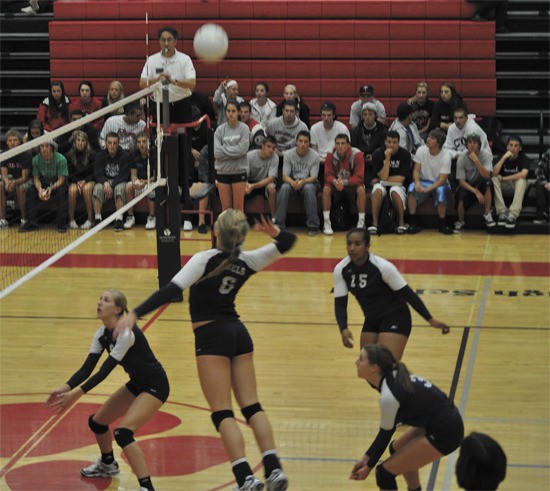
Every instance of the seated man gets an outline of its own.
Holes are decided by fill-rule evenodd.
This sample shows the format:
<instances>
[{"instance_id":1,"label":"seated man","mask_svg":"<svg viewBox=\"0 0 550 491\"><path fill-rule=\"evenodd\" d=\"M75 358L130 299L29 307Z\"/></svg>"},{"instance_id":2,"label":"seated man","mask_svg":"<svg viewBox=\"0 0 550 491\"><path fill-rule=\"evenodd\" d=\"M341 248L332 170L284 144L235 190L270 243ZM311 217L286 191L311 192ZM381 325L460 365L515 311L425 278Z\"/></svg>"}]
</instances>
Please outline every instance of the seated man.
<instances>
[{"instance_id":1,"label":"seated man","mask_svg":"<svg viewBox=\"0 0 550 491\"><path fill-rule=\"evenodd\" d=\"M507 141L507 150L500 158L493 168L493 176L492 180L494 188L494 195L496 211L498 218L497 224L506 228L513 229L521 212L524 195L527 188L527 178L531 161L522 150L522 139L518 136L510 136ZM513 195L513 201L509 208L507 208L504 201L503 194Z\"/></svg>"},{"instance_id":2,"label":"seated man","mask_svg":"<svg viewBox=\"0 0 550 491\"><path fill-rule=\"evenodd\" d=\"M334 147L335 137L340 134L345 134L349 136L349 131L346 125L336 120L336 106L330 102L325 102L321 109L321 120L311 126L311 146L319 155L321 164L324 164L327 154L331 153Z\"/></svg>"},{"instance_id":3,"label":"seated man","mask_svg":"<svg viewBox=\"0 0 550 491\"><path fill-rule=\"evenodd\" d=\"M40 153L35 156L32 161L34 186L30 187L27 192L27 222L20 226L19 232L28 232L38 228L36 221L37 210L41 203L49 203L50 207L56 210L57 231L64 234L67 230L68 212L68 188L66 182L68 174L68 167L66 158L61 154L57 152L57 145L53 140L48 143L40 144Z\"/></svg>"},{"instance_id":4,"label":"seated man","mask_svg":"<svg viewBox=\"0 0 550 491\"><path fill-rule=\"evenodd\" d=\"M136 149L132 154L132 162L130 165L130 180L127 184L126 189L126 201L131 201L134 197L143 193L146 185L155 181L155 175L157 167L156 162L156 153L149 154L149 138L146 132L139 132L136 138L137 144ZM147 194L148 212L149 212L145 228L149 230L156 228L155 205L155 190ZM124 225L124 229L131 229L135 224L134 210L132 206L128 211ZM148 164L150 177L148 177Z\"/></svg>"},{"instance_id":5,"label":"seated man","mask_svg":"<svg viewBox=\"0 0 550 491\"><path fill-rule=\"evenodd\" d=\"M126 203L126 187L127 183L130 178L130 167L132 163L132 159L129 153L119 147L119 136L115 133L110 133L106 135L106 148L97 153L94 163L94 172L96 184L93 191L93 204L95 216L94 223L96 227L101 221L101 212L105 199L114 199L117 211ZM122 217L118 217L114 222L114 228L118 233L124 229Z\"/></svg>"},{"instance_id":6,"label":"seated man","mask_svg":"<svg viewBox=\"0 0 550 491\"><path fill-rule=\"evenodd\" d=\"M541 224L548 220L549 216L550 174L550 149L548 149L540 161L535 171L536 177L536 185L537 213L533 223L537 224Z\"/></svg>"},{"instance_id":7,"label":"seated man","mask_svg":"<svg viewBox=\"0 0 550 491\"><path fill-rule=\"evenodd\" d=\"M137 139L137 134L145 130L146 124L142 119L144 113L139 101L134 101L127 104L124 108L124 114L112 116L107 119L100 134L100 142L101 148L105 148L105 141L106 135L112 132L119 135L119 147L129 152L135 151Z\"/></svg>"},{"instance_id":8,"label":"seated man","mask_svg":"<svg viewBox=\"0 0 550 491\"><path fill-rule=\"evenodd\" d=\"M307 218L308 235L313 236L318 234L319 228L319 219L317 207L318 175L320 162L318 154L310 147L310 133L305 130L299 132L296 138L296 147L284 152L282 177L283 183L278 193L275 220L275 224L282 228L285 226L288 204L291 194L300 194L304 201Z\"/></svg>"},{"instance_id":9,"label":"seated man","mask_svg":"<svg viewBox=\"0 0 550 491\"><path fill-rule=\"evenodd\" d=\"M424 144L417 127L413 120L414 109L406 102L402 102L397 109L397 118L394 120L389 129L398 132L400 136L399 145L413 155L415 154L418 148Z\"/></svg>"},{"instance_id":10,"label":"seated man","mask_svg":"<svg viewBox=\"0 0 550 491\"><path fill-rule=\"evenodd\" d=\"M20 210L21 220L21 226L26 222L26 192L33 184L31 177L32 164L33 154L29 151L25 151L1 163L0 198L0 228L8 227L7 212L7 198L8 194L14 194ZM22 143L22 136L16 129L10 129L6 134L6 143L9 151Z\"/></svg>"},{"instance_id":11,"label":"seated man","mask_svg":"<svg viewBox=\"0 0 550 491\"><path fill-rule=\"evenodd\" d=\"M323 216L324 220L323 231L324 235L332 235L333 231L330 219L331 199L336 202L343 197L351 204L356 200L358 215L357 227L365 227L366 195L364 181L364 159L361 151L351 146L349 136L344 133L336 135L334 151L326 156L324 171L323 204Z\"/></svg>"},{"instance_id":12,"label":"seated man","mask_svg":"<svg viewBox=\"0 0 550 491\"><path fill-rule=\"evenodd\" d=\"M371 196L372 220L372 225L368 229L371 234L377 234L380 210L382 206L382 201L388 194L392 204L398 213L398 225L396 229L396 234L404 234L407 230L404 220L404 213L406 208L407 198L405 186L406 180L410 179L411 173L411 157L410 153L399 145L400 136L397 131L390 130L386 135L385 144L385 149L380 148L374 152L373 159L373 166L376 174L380 181L374 184Z\"/></svg>"},{"instance_id":13,"label":"seated man","mask_svg":"<svg viewBox=\"0 0 550 491\"><path fill-rule=\"evenodd\" d=\"M474 133L479 135L481 143L481 151L492 153L491 151L486 134L476 122L474 119L468 117L467 110L463 107L459 107L454 110L453 115L454 123L449 126L445 142L443 148L450 153L453 159L457 158L459 155L467 152L466 141L466 135Z\"/></svg>"},{"instance_id":14,"label":"seated man","mask_svg":"<svg viewBox=\"0 0 550 491\"><path fill-rule=\"evenodd\" d=\"M278 173L279 159L275 152L276 146L276 140L272 135L266 136L260 149L252 150L247 153L248 167L248 180L245 191L245 200L257 195L263 195L268 201L271 217L274 218L276 210L276 182Z\"/></svg>"},{"instance_id":15,"label":"seated man","mask_svg":"<svg viewBox=\"0 0 550 491\"><path fill-rule=\"evenodd\" d=\"M485 151L480 151L481 143L480 136L474 133L467 136L466 141L468 151L459 157L457 163L456 178L459 182L459 186L456 193L456 198L458 219L455 223L454 228L455 233L463 232L465 225L464 217L465 211L477 201L484 205L484 217L486 226L490 228L496 225L491 213L492 197L492 185L491 181L492 171L492 155Z\"/></svg>"},{"instance_id":16,"label":"seated man","mask_svg":"<svg viewBox=\"0 0 550 491\"><path fill-rule=\"evenodd\" d=\"M439 218L439 232L446 235L454 234L452 230L446 223L446 211L450 190L450 186L447 180L451 171L451 155L442 148L445 141L445 135L439 128L430 132L425 146L420 147L414 157L413 182L409 185L408 194L408 204L411 222L407 232L411 234L416 234L421 230L417 223L416 211L418 206L431 195L434 196Z\"/></svg>"},{"instance_id":17,"label":"seated man","mask_svg":"<svg viewBox=\"0 0 550 491\"><path fill-rule=\"evenodd\" d=\"M374 97L374 87L371 85L363 85L359 87L359 92L360 98L353 103L352 104L350 110L349 124L352 129L358 126L361 121L361 116L365 103L371 103L375 105L377 114L377 120L384 125L386 125L386 111L384 105Z\"/></svg>"},{"instance_id":18,"label":"seated man","mask_svg":"<svg viewBox=\"0 0 550 491\"><path fill-rule=\"evenodd\" d=\"M251 150L260 148L263 141L265 137L265 132L261 124L257 121L251 116L251 106L249 102L244 101L239 104L239 115L241 122L245 123L248 127L250 131L250 140L249 151Z\"/></svg>"},{"instance_id":19,"label":"seated man","mask_svg":"<svg viewBox=\"0 0 550 491\"><path fill-rule=\"evenodd\" d=\"M266 133L274 136L277 142L277 147L276 152L278 156L282 156L283 152L296 146L297 137L300 132L307 131L307 127L305 123L300 120L296 114L296 102L285 100L283 104L282 115L274 119L269 121L266 129Z\"/></svg>"}]
</instances>

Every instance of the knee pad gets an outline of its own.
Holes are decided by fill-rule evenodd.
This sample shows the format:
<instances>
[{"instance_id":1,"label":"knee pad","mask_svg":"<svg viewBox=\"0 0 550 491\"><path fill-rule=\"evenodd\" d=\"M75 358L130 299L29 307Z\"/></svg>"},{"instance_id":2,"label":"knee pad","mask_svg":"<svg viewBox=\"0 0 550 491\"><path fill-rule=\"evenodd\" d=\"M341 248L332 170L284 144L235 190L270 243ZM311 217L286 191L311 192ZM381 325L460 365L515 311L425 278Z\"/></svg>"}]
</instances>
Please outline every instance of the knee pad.
<instances>
[{"instance_id":1,"label":"knee pad","mask_svg":"<svg viewBox=\"0 0 550 491\"><path fill-rule=\"evenodd\" d=\"M252 417L253 416L257 413L261 411L263 411L262 407L259 402L258 402L241 409L242 414L248 423Z\"/></svg>"},{"instance_id":2,"label":"knee pad","mask_svg":"<svg viewBox=\"0 0 550 491\"><path fill-rule=\"evenodd\" d=\"M390 455L393 455L396 451L394 447L394 442L396 441L392 441L391 443L390 441L389 447L389 451Z\"/></svg>"},{"instance_id":3,"label":"knee pad","mask_svg":"<svg viewBox=\"0 0 550 491\"><path fill-rule=\"evenodd\" d=\"M234 418L234 414L232 410L219 410L221 411L216 411L212 413L211 417L214 425L215 426L217 431L219 431L219 427L222 421L227 418Z\"/></svg>"},{"instance_id":4,"label":"knee pad","mask_svg":"<svg viewBox=\"0 0 550 491\"><path fill-rule=\"evenodd\" d=\"M108 425L102 425L95 422L93 418L96 415L94 414L89 417L89 418L88 422L90 430L96 434L102 434L107 433L109 429Z\"/></svg>"},{"instance_id":5,"label":"knee pad","mask_svg":"<svg viewBox=\"0 0 550 491\"><path fill-rule=\"evenodd\" d=\"M379 488L383 490L397 490L396 476L391 473L384 468L382 463L376 466L376 481Z\"/></svg>"},{"instance_id":6,"label":"knee pad","mask_svg":"<svg viewBox=\"0 0 550 491\"><path fill-rule=\"evenodd\" d=\"M114 437L118 445L123 449L127 446L135 441L133 436L134 432L126 428L121 427L114 430Z\"/></svg>"}]
</instances>

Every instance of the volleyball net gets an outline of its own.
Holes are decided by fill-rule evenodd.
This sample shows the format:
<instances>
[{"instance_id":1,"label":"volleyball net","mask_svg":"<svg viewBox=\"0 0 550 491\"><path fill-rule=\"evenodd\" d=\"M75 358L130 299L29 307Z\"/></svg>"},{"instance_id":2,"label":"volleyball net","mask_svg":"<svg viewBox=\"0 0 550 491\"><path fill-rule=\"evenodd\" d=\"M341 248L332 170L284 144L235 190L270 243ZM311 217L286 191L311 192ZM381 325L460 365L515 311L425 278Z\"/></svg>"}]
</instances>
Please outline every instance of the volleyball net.
<instances>
[{"instance_id":1,"label":"volleyball net","mask_svg":"<svg viewBox=\"0 0 550 491\"><path fill-rule=\"evenodd\" d=\"M42 157L39 181L43 190L51 189L49 198L45 199L36 188L32 163L30 167L29 180L25 185L25 205L22 210L21 195L14 190L6 192L8 226L0 228L0 300L117 220L121 220L124 214L153 193L158 187L167 184L161 173L161 154L164 135L161 126L156 127L152 141L148 126L137 114L142 115L141 108L146 102L149 114L154 113L157 121L161 121L162 82L158 82L102 109L73 121L54 131L44 134L26 142L0 153L0 163L9 170L21 166L21 162L37 156ZM109 153L109 149L103 150L113 133L117 135L119 154L126 157L124 169L117 168L117 159L105 158L105 174L108 179L122 170L126 173L123 177L123 185L130 182L130 170L127 165L139 158L140 151L137 147L137 134L148 137L149 152L147 158L141 157L142 163L146 161L146 179L142 179L143 189L124 196L123 202L130 198L123 206L117 209L114 203L115 199L103 194L102 220L92 221L90 227L84 224L88 218L81 184L70 173L75 167L69 166L69 174L61 187L56 186L58 175L47 166L59 158L54 153L61 153L68 161L76 153L82 158L82 142L78 146L77 139L84 139L97 156ZM75 215L80 223L78 228L69 228L69 185L77 183ZM85 179L93 179L93 157ZM73 155L67 159L67 154L72 151ZM102 133L102 127L109 130Z\"/></svg>"}]
</instances>

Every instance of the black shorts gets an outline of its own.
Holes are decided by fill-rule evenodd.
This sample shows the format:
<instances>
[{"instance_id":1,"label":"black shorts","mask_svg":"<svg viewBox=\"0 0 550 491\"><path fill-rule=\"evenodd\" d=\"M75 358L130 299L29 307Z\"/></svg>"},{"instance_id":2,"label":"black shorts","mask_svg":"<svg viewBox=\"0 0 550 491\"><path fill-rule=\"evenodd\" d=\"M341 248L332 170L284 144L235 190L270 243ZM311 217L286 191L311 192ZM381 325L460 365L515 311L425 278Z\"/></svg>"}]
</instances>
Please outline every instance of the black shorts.
<instances>
[{"instance_id":1,"label":"black shorts","mask_svg":"<svg viewBox=\"0 0 550 491\"><path fill-rule=\"evenodd\" d=\"M250 194L245 194L245 200L250 199L256 196L268 197L267 196L267 186L260 188L256 188L251 191Z\"/></svg>"},{"instance_id":2,"label":"black shorts","mask_svg":"<svg viewBox=\"0 0 550 491\"><path fill-rule=\"evenodd\" d=\"M243 182L247 182L247 175L246 171L238 174L220 174L216 173L216 180L220 183L227 184L229 185L235 183Z\"/></svg>"},{"instance_id":3,"label":"black shorts","mask_svg":"<svg viewBox=\"0 0 550 491\"><path fill-rule=\"evenodd\" d=\"M457 408L453 406L452 408L437 416L434 421L430 421L425 430L427 439L438 451L444 455L448 455L458 448L461 444L464 436L464 427L462 418Z\"/></svg>"},{"instance_id":4,"label":"black shorts","mask_svg":"<svg viewBox=\"0 0 550 491\"><path fill-rule=\"evenodd\" d=\"M199 327L194 330L195 338L195 346L196 356L207 355L213 355L224 356L232 359L233 357L248 353L253 352L253 342L251 337L243 323L238 319L224 319L214 321Z\"/></svg>"},{"instance_id":5,"label":"black shorts","mask_svg":"<svg viewBox=\"0 0 550 491\"><path fill-rule=\"evenodd\" d=\"M153 383L146 386L142 386L131 380L126 384L126 388L135 396L137 397L140 393L145 392L150 394L158 399L162 402L166 402L170 392L170 387L168 379L166 375L159 375L157 380Z\"/></svg>"},{"instance_id":6,"label":"black shorts","mask_svg":"<svg viewBox=\"0 0 550 491\"><path fill-rule=\"evenodd\" d=\"M408 337L410 334L412 326L412 320L409 308L406 305L405 307L396 309L377 319L365 319L362 332L367 332L379 334L382 333L391 333L400 334Z\"/></svg>"},{"instance_id":7,"label":"black shorts","mask_svg":"<svg viewBox=\"0 0 550 491\"><path fill-rule=\"evenodd\" d=\"M465 210L468 210L472 205L478 201L475 195L467 189L463 187L459 186L457 189L455 197L455 206L457 209L459 201L463 201ZM470 183L473 187L480 191L483 194L485 194L487 187L492 188L492 183L490 179L481 179L473 183Z\"/></svg>"}]
</instances>

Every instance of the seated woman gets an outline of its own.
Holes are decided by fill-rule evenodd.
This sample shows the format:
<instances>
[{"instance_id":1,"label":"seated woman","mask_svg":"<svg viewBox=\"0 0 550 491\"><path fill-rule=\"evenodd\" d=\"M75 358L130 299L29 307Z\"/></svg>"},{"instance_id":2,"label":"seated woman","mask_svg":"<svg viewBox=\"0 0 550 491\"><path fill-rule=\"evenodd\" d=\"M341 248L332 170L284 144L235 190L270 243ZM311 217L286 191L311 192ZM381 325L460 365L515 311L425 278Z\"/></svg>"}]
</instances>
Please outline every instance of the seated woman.
<instances>
[{"instance_id":1,"label":"seated woman","mask_svg":"<svg viewBox=\"0 0 550 491\"><path fill-rule=\"evenodd\" d=\"M102 109L110 105L123 99L125 96L123 88L122 83L116 80L114 80L109 84L108 93L102 100ZM105 120L112 116L116 115L120 115L124 114L124 107L120 107L116 109L111 113L105 116Z\"/></svg>"},{"instance_id":2,"label":"seated woman","mask_svg":"<svg viewBox=\"0 0 550 491\"><path fill-rule=\"evenodd\" d=\"M94 97L95 94L92 82L84 80L79 83L79 93L80 97L72 100L70 107L70 113L77 109L82 110L86 116L102 108L102 105L100 100ZM98 118L90 124L99 132L100 132L103 126L104 118Z\"/></svg>"},{"instance_id":3,"label":"seated woman","mask_svg":"<svg viewBox=\"0 0 550 491\"><path fill-rule=\"evenodd\" d=\"M70 99L66 96L63 82L55 80L50 83L49 95L40 103L38 110L37 119L42 122L45 130L49 132L54 130L68 123L69 121L69 111Z\"/></svg>"},{"instance_id":4,"label":"seated woman","mask_svg":"<svg viewBox=\"0 0 550 491\"><path fill-rule=\"evenodd\" d=\"M284 99L277 105L277 111L276 115L281 117L283 110L283 105L285 101L294 101L296 104L296 113L300 120L305 123L308 128L310 127L310 112L309 108L305 103L302 98L299 94L296 86L291 84L285 86L283 95Z\"/></svg>"},{"instance_id":5,"label":"seated woman","mask_svg":"<svg viewBox=\"0 0 550 491\"><path fill-rule=\"evenodd\" d=\"M430 124L430 130L436 128L440 128L446 133L449 127L453 122L454 110L458 107L464 107L467 113L466 105L461 96L457 92L453 83L449 82L446 82L441 85L439 100L435 102L432 113Z\"/></svg>"},{"instance_id":6,"label":"seated woman","mask_svg":"<svg viewBox=\"0 0 550 491\"><path fill-rule=\"evenodd\" d=\"M269 87L266 81L256 82L255 89L255 96L250 102L252 114L252 117L257 121L265 128L268 122L277 116L276 112L277 110L276 104L268 97L269 93Z\"/></svg>"},{"instance_id":7,"label":"seated woman","mask_svg":"<svg viewBox=\"0 0 550 491\"><path fill-rule=\"evenodd\" d=\"M434 106L434 102L428 98L428 84L423 81L416 83L416 90L415 95L408 100L408 104L412 106L414 110L413 115L413 121L417 127L420 135L425 142L429 132L431 118Z\"/></svg>"},{"instance_id":8,"label":"seated woman","mask_svg":"<svg viewBox=\"0 0 550 491\"><path fill-rule=\"evenodd\" d=\"M43 123L39 119L34 119L30 121L27 132L23 137L23 143L26 143L35 139L47 133L47 131L45 131ZM39 152L39 146L34 147L31 151L36 156Z\"/></svg>"},{"instance_id":9,"label":"seated woman","mask_svg":"<svg viewBox=\"0 0 550 491\"><path fill-rule=\"evenodd\" d=\"M69 228L74 229L79 229L78 225L75 220L75 211L77 196L82 196L84 200L87 214L87 219L80 227L82 229L90 229L93 222L92 194L95 183L94 178L94 165L95 153L91 148L89 144L88 135L83 131L77 130L73 133L72 140L72 147L66 155L69 173L68 179L69 183L69 208L68 212L69 216Z\"/></svg>"},{"instance_id":10,"label":"seated woman","mask_svg":"<svg viewBox=\"0 0 550 491\"><path fill-rule=\"evenodd\" d=\"M228 101L235 101L239 104L245 100L237 94L239 94L239 87L237 82L226 78L216 90L213 99L213 103L215 104L217 112L217 126L227 122L226 113L226 109Z\"/></svg>"}]
</instances>

